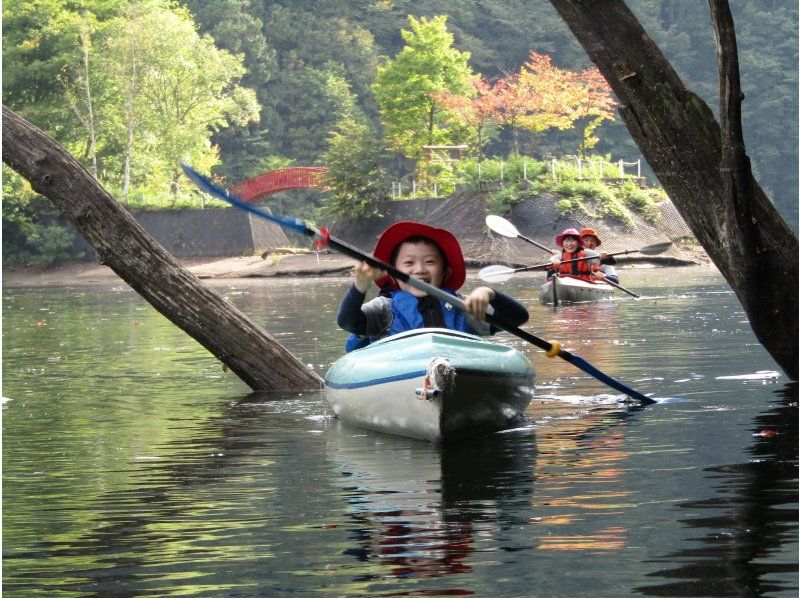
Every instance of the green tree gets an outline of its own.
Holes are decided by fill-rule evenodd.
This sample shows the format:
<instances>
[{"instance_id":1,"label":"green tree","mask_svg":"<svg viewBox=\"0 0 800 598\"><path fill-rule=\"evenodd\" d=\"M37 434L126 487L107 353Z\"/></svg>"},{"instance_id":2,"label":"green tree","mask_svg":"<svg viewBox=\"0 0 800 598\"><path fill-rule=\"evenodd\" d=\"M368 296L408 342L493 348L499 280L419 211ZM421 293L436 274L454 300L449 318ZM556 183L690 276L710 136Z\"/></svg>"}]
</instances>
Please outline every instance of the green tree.
<instances>
[{"instance_id":1,"label":"green tree","mask_svg":"<svg viewBox=\"0 0 800 598\"><path fill-rule=\"evenodd\" d=\"M268 36L264 20L266 12L262 0L188 0L186 4L194 14L200 32L210 34L218 47L243 57L246 72L239 84L255 91L261 117L242 126L233 124L214 133L211 140L219 146L222 163L214 170L232 182L240 181L269 169L267 164L292 159L276 156L280 144L270 127L270 119L267 115L271 112L272 94L270 89L273 79L278 76L277 53Z\"/></svg>"},{"instance_id":2,"label":"green tree","mask_svg":"<svg viewBox=\"0 0 800 598\"><path fill-rule=\"evenodd\" d=\"M349 10L339 2L337 11L312 2L271 2L265 12L265 28L269 33L270 43L276 54L279 67L264 89L266 100L263 106L263 127L268 130L271 151L291 158L299 164L316 164L325 150L324 140L341 116L327 79L328 75L347 82L348 87L363 112L377 119L377 109L370 88L377 69L378 56L372 35L358 23L342 18L340 14ZM333 118L323 117L322 112L332 110ZM321 90L326 97L319 98ZM326 108L326 101L333 102Z\"/></svg>"},{"instance_id":3,"label":"green tree","mask_svg":"<svg viewBox=\"0 0 800 598\"><path fill-rule=\"evenodd\" d=\"M96 91L105 90L105 85L98 85L98 69L92 67L92 61L96 58L92 48L92 41L99 28L96 18L87 12L80 15L65 12L57 24L52 24L59 28L69 38L71 33L76 39L78 52L65 62L57 78L63 87L65 100L85 131L87 139L84 155L90 162L92 172L96 178L98 174L97 156L98 152L98 116L96 112L96 104L103 104L102 99L98 100Z\"/></svg>"},{"instance_id":4,"label":"green tree","mask_svg":"<svg viewBox=\"0 0 800 598\"><path fill-rule=\"evenodd\" d=\"M139 57L142 73L138 100L147 132L143 141L146 150L157 158L159 179L169 179L171 191L175 194L181 173L179 162L183 159L205 167L217 161L217 149L208 141L212 133L232 123L243 125L259 117L254 91L236 85L244 73L242 58L216 48L211 37L198 35L195 25L186 9L177 8L170 10L157 3L152 3L136 17L144 20L142 29L150 38Z\"/></svg>"},{"instance_id":5,"label":"green tree","mask_svg":"<svg viewBox=\"0 0 800 598\"><path fill-rule=\"evenodd\" d=\"M319 160L321 141L325 139L340 121L354 118L363 119L363 114L357 105L356 98L344 76L342 69L330 63L325 69L307 67L298 73L292 104L294 114L303 114L303 121L295 122L286 132L286 136L301 164Z\"/></svg>"},{"instance_id":6,"label":"green tree","mask_svg":"<svg viewBox=\"0 0 800 598\"><path fill-rule=\"evenodd\" d=\"M499 98L494 87L480 76L476 76L470 81L474 91L468 95L457 94L447 91L434 94L435 98L449 114L448 118L467 128L474 130L475 142L475 152L480 163L484 158L483 148L490 137L491 128L497 119Z\"/></svg>"},{"instance_id":7,"label":"green tree","mask_svg":"<svg viewBox=\"0 0 800 598\"><path fill-rule=\"evenodd\" d=\"M331 188L324 198L320 215L329 219L370 217L377 214L377 207L379 202L386 199L386 176L381 165L384 149L375 132L364 122L348 117L339 123L328 139L328 148L323 158L328 168L327 183Z\"/></svg>"},{"instance_id":8,"label":"green tree","mask_svg":"<svg viewBox=\"0 0 800 598\"><path fill-rule=\"evenodd\" d=\"M573 82L575 90L573 95L571 107L572 111L571 117L576 122L579 135L579 151L581 158L585 159L587 150L592 148L596 145L598 140L593 134L602 121L608 119L613 120L616 104L610 87L597 68L593 67L578 73Z\"/></svg>"},{"instance_id":9,"label":"green tree","mask_svg":"<svg viewBox=\"0 0 800 598\"><path fill-rule=\"evenodd\" d=\"M187 159L206 169L218 161L217 150L210 142L211 134L231 124L243 125L258 119L258 107L253 91L238 85L245 72L241 57L216 48L210 36L199 36L189 11L166 0L142 0L130 3L119 0L91 1L39 0L34 7L19 0L12 0L4 5L4 17L15 30L4 38L4 92L12 107L52 134L72 152L85 161L102 180L113 183L121 181L126 193L132 183L176 189L180 160Z\"/></svg>"},{"instance_id":10,"label":"green tree","mask_svg":"<svg viewBox=\"0 0 800 598\"><path fill-rule=\"evenodd\" d=\"M114 14L120 0L74 0L6 0L3 5L3 103L47 131L56 133L62 143L79 156L86 156L86 131L65 99L65 89L61 79L66 65L75 76L82 65L82 48L79 34L81 24L87 24L86 32L93 38L97 26ZM91 89L93 95L99 95L100 90L96 86ZM76 77L70 79L69 84L76 83Z\"/></svg>"},{"instance_id":11,"label":"green tree","mask_svg":"<svg viewBox=\"0 0 800 598\"><path fill-rule=\"evenodd\" d=\"M457 139L457 133L452 127L448 128L445 121L447 115L436 95L446 91L466 95L470 92L473 75L468 65L469 53L460 51L453 47L453 36L446 29L446 16L437 16L430 19L409 17L411 31L405 30L401 32L406 45L394 60L379 68L373 90L380 108L389 146L409 158L418 159L424 151L422 146L451 143Z\"/></svg>"}]
</instances>

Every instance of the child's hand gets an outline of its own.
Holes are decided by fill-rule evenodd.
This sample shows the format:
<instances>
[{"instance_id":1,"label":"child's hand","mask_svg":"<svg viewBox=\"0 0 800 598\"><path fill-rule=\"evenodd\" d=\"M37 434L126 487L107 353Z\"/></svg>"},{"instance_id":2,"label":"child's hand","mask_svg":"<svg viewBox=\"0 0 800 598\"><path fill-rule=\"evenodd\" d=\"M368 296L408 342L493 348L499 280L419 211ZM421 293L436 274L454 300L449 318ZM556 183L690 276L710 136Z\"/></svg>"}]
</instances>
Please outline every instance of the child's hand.
<instances>
[{"instance_id":1,"label":"child's hand","mask_svg":"<svg viewBox=\"0 0 800 598\"><path fill-rule=\"evenodd\" d=\"M594 271L593 273L592 271L592 276L593 280L600 281L604 279L605 279L605 274L601 271Z\"/></svg>"},{"instance_id":2,"label":"child's hand","mask_svg":"<svg viewBox=\"0 0 800 598\"><path fill-rule=\"evenodd\" d=\"M354 267L354 284L358 291L362 293L366 293L370 286L374 281L388 275L385 271L371 266L366 262L363 261Z\"/></svg>"},{"instance_id":3,"label":"child's hand","mask_svg":"<svg viewBox=\"0 0 800 598\"><path fill-rule=\"evenodd\" d=\"M495 298L495 294L494 290L488 287L477 287L464 299L465 306L469 314L480 321L484 321L489 303Z\"/></svg>"}]
</instances>

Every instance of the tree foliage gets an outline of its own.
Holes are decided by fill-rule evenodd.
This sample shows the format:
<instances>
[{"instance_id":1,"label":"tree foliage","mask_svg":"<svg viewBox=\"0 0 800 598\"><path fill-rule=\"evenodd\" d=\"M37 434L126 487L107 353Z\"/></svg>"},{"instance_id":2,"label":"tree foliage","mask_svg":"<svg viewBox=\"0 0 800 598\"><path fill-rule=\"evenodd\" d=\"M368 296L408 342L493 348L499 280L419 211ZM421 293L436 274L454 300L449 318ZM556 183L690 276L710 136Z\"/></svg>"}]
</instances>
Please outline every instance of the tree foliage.
<instances>
[{"instance_id":1,"label":"tree foliage","mask_svg":"<svg viewBox=\"0 0 800 598\"><path fill-rule=\"evenodd\" d=\"M557 67L553 64L550 56L532 51L528 60L521 68L517 84L523 88L528 99L527 110L519 120L519 125L531 133L530 153L534 154L536 138L550 129L564 130L571 127L573 106L580 102L579 89L575 82L574 73Z\"/></svg>"},{"instance_id":2,"label":"tree foliage","mask_svg":"<svg viewBox=\"0 0 800 598\"><path fill-rule=\"evenodd\" d=\"M68 2L64 0L42 1L36 6L47 16L46 23L23 0L12 0L4 4L4 19L14 28L10 36L16 47L4 42L4 93L7 104L51 133L105 181L113 184L123 181L126 191L130 182L155 187L176 186L180 161L188 159L200 165L211 166L218 160L216 148L209 142L211 134L233 123L241 125L259 118L255 93L237 84L245 72L241 58L216 47L211 37L198 35L191 13L164 0L143 0L139 2ZM26 64L35 64L33 75L27 72ZM35 91L22 89L31 84Z\"/></svg>"},{"instance_id":3,"label":"tree foliage","mask_svg":"<svg viewBox=\"0 0 800 598\"><path fill-rule=\"evenodd\" d=\"M603 120L613 120L616 103L612 95L611 89L597 68L593 67L580 72L574 79L573 88L575 92L570 106L571 112L571 119L576 122L579 135L579 150L581 157L585 158L588 150L594 148L598 140L593 134Z\"/></svg>"},{"instance_id":4,"label":"tree foliage","mask_svg":"<svg viewBox=\"0 0 800 598\"><path fill-rule=\"evenodd\" d=\"M498 80L518 72L523 75L533 53L551 58L552 68L579 74L592 66L579 44L547 0L480 0L475 2L443 3L439 0L406 0L387 2L349 2L342 0L179 0L189 10L201 33L211 35L217 47L242 57L245 71L237 85L254 91L260 119L237 125L237 119L228 119L225 126L213 127L207 153L209 166L214 160L211 146L218 145L221 162L214 170L232 182L266 171L275 164L322 164L325 140L343 115L334 88L348 86L352 102L365 116L371 129L377 131L382 117L374 88L380 63L385 68L397 61L407 45L409 14L419 23L432 22L445 12L450 51L468 56L466 69L494 87ZM125 125L121 100L104 97L109 87L97 69L107 23L121 16L120 8L155 5L174 12L176 5L164 1L80 0L7 0L3 6L3 101L53 135L91 168L93 154L97 154L98 174L124 187ZM794 223L797 214L798 108L798 10L797 3L754 0L733 5L745 98L743 109L745 140L761 183ZM707 4L672 0L628 0L647 31L667 55L687 86L713 106L717 104L716 64ZM480 154L504 156L534 143L538 153L573 154L585 132L598 151L633 160L640 154L621 121L583 117L584 129L543 128L531 115L499 129L488 123L481 133ZM98 132L93 150L89 130L70 105L64 82L84 115L80 27L89 24L90 60L89 90ZM440 143L478 137L476 127L459 121L454 111L436 106L435 138ZM163 177L165 170L155 155L143 154L139 146L139 158L130 165L133 184L144 184L148 176ZM402 143L384 161L398 178L409 172ZM398 79L394 91L419 94L418 81ZM117 129L112 138L104 134L106 126ZM427 138L424 126L413 124Z\"/></svg>"},{"instance_id":5,"label":"tree foliage","mask_svg":"<svg viewBox=\"0 0 800 598\"><path fill-rule=\"evenodd\" d=\"M376 216L378 203L386 198L386 175L380 163L384 149L377 136L364 121L360 121L353 118L345 118L337 124L336 128L327 140L328 148L324 156L328 169L326 182L330 187L323 202L321 215L328 220L343 217L355 218Z\"/></svg>"},{"instance_id":6,"label":"tree foliage","mask_svg":"<svg viewBox=\"0 0 800 598\"><path fill-rule=\"evenodd\" d=\"M472 74L468 62L469 54L453 48L453 35L446 30L446 16L417 19L409 15L410 30L401 31L406 44L400 53L383 67L379 67L373 90L379 105L389 147L412 159L419 158L423 153L423 146L447 144L454 141L453 132L445 123L446 114L436 94L444 91L468 93Z\"/></svg>"},{"instance_id":7,"label":"tree foliage","mask_svg":"<svg viewBox=\"0 0 800 598\"><path fill-rule=\"evenodd\" d=\"M489 83L481 76L473 76L470 81L472 89L465 94L455 92L448 90L432 94L434 100L440 104L442 108L447 114L445 122L449 123L454 122L465 130L473 129L475 134L476 142L475 152L479 162L483 160L483 149L487 140L487 132L497 122L498 96L494 86Z\"/></svg>"}]
</instances>

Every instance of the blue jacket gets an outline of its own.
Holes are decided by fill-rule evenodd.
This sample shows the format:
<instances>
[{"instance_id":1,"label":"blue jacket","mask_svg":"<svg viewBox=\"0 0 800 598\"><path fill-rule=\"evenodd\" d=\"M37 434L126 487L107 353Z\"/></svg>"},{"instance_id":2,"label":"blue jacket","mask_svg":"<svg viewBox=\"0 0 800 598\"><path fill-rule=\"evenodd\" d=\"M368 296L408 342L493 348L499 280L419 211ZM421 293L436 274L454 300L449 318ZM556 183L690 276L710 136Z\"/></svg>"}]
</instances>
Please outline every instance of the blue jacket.
<instances>
[{"instance_id":1,"label":"blue jacket","mask_svg":"<svg viewBox=\"0 0 800 598\"><path fill-rule=\"evenodd\" d=\"M386 336L425 327L423 316L418 307L418 298L408 292L397 290L392 292L390 307L392 314L392 322ZM473 334L475 333L462 312L451 305L446 305L445 301L440 300L444 323L446 328ZM349 352L366 346L375 340L371 337L361 337L351 333L345 344L345 351ZM456 295L451 291L443 289L447 292Z\"/></svg>"},{"instance_id":2,"label":"blue jacket","mask_svg":"<svg viewBox=\"0 0 800 598\"><path fill-rule=\"evenodd\" d=\"M354 350L362 348L368 345L372 342L372 337L360 337L353 333L351 333L347 339L345 345L345 352L349 353Z\"/></svg>"},{"instance_id":3,"label":"blue jacket","mask_svg":"<svg viewBox=\"0 0 800 598\"><path fill-rule=\"evenodd\" d=\"M400 290L392 292L391 307L393 318L388 335L392 335L407 331L425 327L423 317L418 308L418 298L410 293ZM446 305L445 301L439 300L444 318L445 328L468 333L474 333L462 312L451 305ZM443 289L448 292L455 294L450 291Z\"/></svg>"}]
</instances>

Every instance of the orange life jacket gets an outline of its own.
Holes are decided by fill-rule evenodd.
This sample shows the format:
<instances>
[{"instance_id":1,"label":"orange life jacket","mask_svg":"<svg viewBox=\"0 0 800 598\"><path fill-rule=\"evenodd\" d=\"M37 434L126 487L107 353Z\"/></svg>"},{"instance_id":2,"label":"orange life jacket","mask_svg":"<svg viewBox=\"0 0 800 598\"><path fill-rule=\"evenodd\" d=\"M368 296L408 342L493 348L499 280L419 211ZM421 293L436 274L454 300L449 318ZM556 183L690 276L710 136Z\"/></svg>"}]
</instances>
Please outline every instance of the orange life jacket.
<instances>
[{"instance_id":1,"label":"orange life jacket","mask_svg":"<svg viewBox=\"0 0 800 598\"><path fill-rule=\"evenodd\" d=\"M559 274L565 274L575 276L588 281L592 281L591 274L593 269L589 264L589 260L585 260L568 263L564 261L585 257L584 252L579 249L573 255L563 250L560 257L561 263L558 270Z\"/></svg>"}]
</instances>

